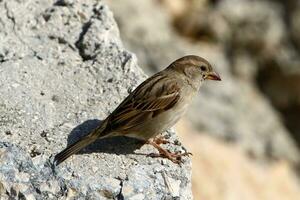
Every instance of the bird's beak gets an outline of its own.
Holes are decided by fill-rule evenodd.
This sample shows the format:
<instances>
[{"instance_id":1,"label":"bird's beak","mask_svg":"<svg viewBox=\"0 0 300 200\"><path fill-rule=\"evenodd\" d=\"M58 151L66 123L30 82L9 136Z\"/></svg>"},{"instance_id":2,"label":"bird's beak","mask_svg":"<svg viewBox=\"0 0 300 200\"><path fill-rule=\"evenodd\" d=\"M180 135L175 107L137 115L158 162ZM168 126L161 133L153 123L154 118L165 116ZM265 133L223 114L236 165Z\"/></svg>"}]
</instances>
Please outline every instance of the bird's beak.
<instances>
[{"instance_id":1,"label":"bird's beak","mask_svg":"<svg viewBox=\"0 0 300 200\"><path fill-rule=\"evenodd\" d=\"M214 72L210 72L210 74L209 72L205 79L219 81L221 81L221 79L218 73Z\"/></svg>"}]
</instances>

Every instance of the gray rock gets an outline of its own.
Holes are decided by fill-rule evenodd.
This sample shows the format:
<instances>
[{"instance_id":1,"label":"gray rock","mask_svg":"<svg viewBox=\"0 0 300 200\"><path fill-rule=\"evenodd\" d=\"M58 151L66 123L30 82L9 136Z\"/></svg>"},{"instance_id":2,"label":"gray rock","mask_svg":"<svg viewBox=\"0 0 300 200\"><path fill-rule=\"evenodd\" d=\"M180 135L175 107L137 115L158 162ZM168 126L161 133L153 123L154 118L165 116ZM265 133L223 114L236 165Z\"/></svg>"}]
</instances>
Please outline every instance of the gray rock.
<instances>
[{"instance_id":1,"label":"gray rock","mask_svg":"<svg viewBox=\"0 0 300 200\"><path fill-rule=\"evenodd\" d=\"M142 146L134 140L125 138L115 138L99 141L74 156L58 167L52 166L52 156L88 132L100 123L120 102L130 91L147 77L138 66L136 57L131 53L125 50L120 39L118 28L108 7L97 1L59 1L54 4L50 1L0 1L0 94L0 134L1 138L0 149L0 194L6 198L37 199L161 199L169 197L179 197L183 199L191 199L191 162L187 157L182 165L177 165L165 159L145 157L156 150L148 145ZM184 151L183 147L169 144L165 146L171 151ZM169 136L171 141L175 141L174 130L164 134ZM171 184L166 184L165 179L171 180Z\"/></svg>"}]
</instances>

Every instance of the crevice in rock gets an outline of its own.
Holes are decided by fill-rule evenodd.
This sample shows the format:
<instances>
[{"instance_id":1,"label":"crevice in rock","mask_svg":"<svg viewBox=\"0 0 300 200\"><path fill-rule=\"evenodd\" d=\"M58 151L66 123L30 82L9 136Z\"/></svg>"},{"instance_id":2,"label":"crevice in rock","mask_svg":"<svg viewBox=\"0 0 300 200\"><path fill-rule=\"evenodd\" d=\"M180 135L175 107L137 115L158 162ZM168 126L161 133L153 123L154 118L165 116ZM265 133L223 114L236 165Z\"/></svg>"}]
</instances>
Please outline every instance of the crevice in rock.
<instances>
[{"instance_id":1,"label":"crevice in rock","mask_svg":"<svg viewBox=\"0 0 300 200\"><path fill-rule=\"evenodd\" d=\"M4 7L6 11L6 15L9 20L13 23L13 29L15 33L15 24L16 24L14 16L11 14L10 13L9 9L6 2L4 3Z\"/></svg>"},{"instance_id":2,"label":"crevice in rock","mask_svg":"<svg viewBox=\"0 0 300 200\"><path fill-rule=\"evenodd\" d=\"M59 36L51 35L50 35L47 37L51 40L57 40L57 43L60 44L64 44L66 45L74 51L76 51L76 47L64 38Z\"/></svg>"},{"instance_id":3,"label":"crevice in rock","mask_svg":"<svg viewBox=\"0 0 300 200\"><path fill-rule=\"evenodd\" d=\"M58 0L52 5L56 6L60 6L64 7L67 6L65 7L72 5L72 2L70 2L63 0Z\"/></svg>"},{"instance_id":4,"label":"crevice in rock","mask_svg":"<svg viewBox=\"0 0 300 200\"><path fill-rule=\"evenodd\" d=\"M100 47L95 44L95 48L91 54L91 52L87 53L86 51L87 47L87 45L84 41L84 38L86 34L89 30L91 26L93 23L93 19L98 20L101 18L101 10L103 10L103 6L100 6L98 9L96 4L95 6L94 4L93 13L87 22L83 24L82 29L82 31L80 32L78 40L75 43L75 45L79 52L79 54L81 57L83 61L91 60L95 60L96 54L92 54Z\"/></svg>"},{"instance_id":5,"label":"crevice in rock","mask_svg":"<svg viewBox=\"0 0 300 200\"><path fill-rule=\"evenodd\" d=\"M122 193L123 185L123 180L120 180L120 191L118 195L116 197L117 200L124 200L124 197Z\"/></svg>"},{"instance_id":6,"label":"crevice in rock","mask_svg":"<svg viewBox=\"0 0 300 200\"><path fill-rule=\"evenodd\" d=\"M87 33L89 29L92 24L91 20L89 20L89 21L83 24L81 33L80 34L78 39L75 43L75 45L79 52L79 54L81 57L83 61L85 61L93 59L93 56L89 55L85 53L86 46L83 41L84 39L85 34Z\"/></svg>"},{"instance_id":7,"label":"crevice in rock","mask_svg":"<svg viewBox=\"0 0 300 200\"><path fill-rule=\"evenodd\" d=\"M3 63L8 61L10 59L6 59L5 56L4 57L1 53L0 56L0 63Z\"/></svg>"},{"instance_id":8,"label":"crevice in rock","mask_svg":"<svg viewBox=\"0 0 300 200\"><path fill-rule=\"evenodd\" d=\"M121 65L122 70L124 70L126 66L126 65L132 58L132 56L126 52L124 52L124 56L125 54L124 58L125 56L124 60Z\"/></svg>"}]
</instances>

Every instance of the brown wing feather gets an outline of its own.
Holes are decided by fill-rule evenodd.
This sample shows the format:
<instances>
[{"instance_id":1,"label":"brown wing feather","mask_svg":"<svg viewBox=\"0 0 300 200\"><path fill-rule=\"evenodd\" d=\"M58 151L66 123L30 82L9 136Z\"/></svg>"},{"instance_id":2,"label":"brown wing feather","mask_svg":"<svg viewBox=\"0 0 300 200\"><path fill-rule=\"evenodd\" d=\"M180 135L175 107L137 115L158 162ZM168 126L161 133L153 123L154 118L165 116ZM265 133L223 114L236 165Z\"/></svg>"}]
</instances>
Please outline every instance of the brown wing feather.
<instances>
[{"instance_id":1,"label":"brown wing feather","mask_svg":"<svg viewBox=\"0 0 300 200\"><path fill-rule=\"evenodd\" d=\"M127 131L134 127L139 125L146 120L148 120L166 110L170 109L178 100L180 96L179 95L180 90L177 81L161 74L157 74L159 75L154 76L143 83L139 87L134 90L132 94L128 96L110 116L109 119L109 129L115 131Z\"/></svg>"}]
</instances>

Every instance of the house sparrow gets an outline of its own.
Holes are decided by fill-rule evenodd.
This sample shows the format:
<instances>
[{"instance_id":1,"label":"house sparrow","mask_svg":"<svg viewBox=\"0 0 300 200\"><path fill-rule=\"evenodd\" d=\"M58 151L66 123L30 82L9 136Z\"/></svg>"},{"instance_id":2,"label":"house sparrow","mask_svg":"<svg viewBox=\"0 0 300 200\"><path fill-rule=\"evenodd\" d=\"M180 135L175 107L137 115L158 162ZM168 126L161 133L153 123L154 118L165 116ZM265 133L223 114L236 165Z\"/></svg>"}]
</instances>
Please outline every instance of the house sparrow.
<instances>
[{"instance_id":1,"label":"house sparrow","mask_svg":"<svg viewBox=\"0 0 300 200\"><path fill-rule=\"evenodd\" d=\"M104 121L104 122L87 135L64 150L55 156L55 163L58 165L70 156L98 139L116 136L123 136L132 137L144 141L158 149L159 156L167 158L175 163L179 163L181 157L190 153L177 154L179 153L172 153L159 146L160 143L166 143L167 141L160 137L155 137L159 134L167 130L175 124L185 112L192 99L197 93L200 87L205 80L221 80L220 76L213 70L209 62L202 58L194 55L190 55L181 58L171 63L168 67L152 76L139 85Z\"/></svg>"}]
</instances>

